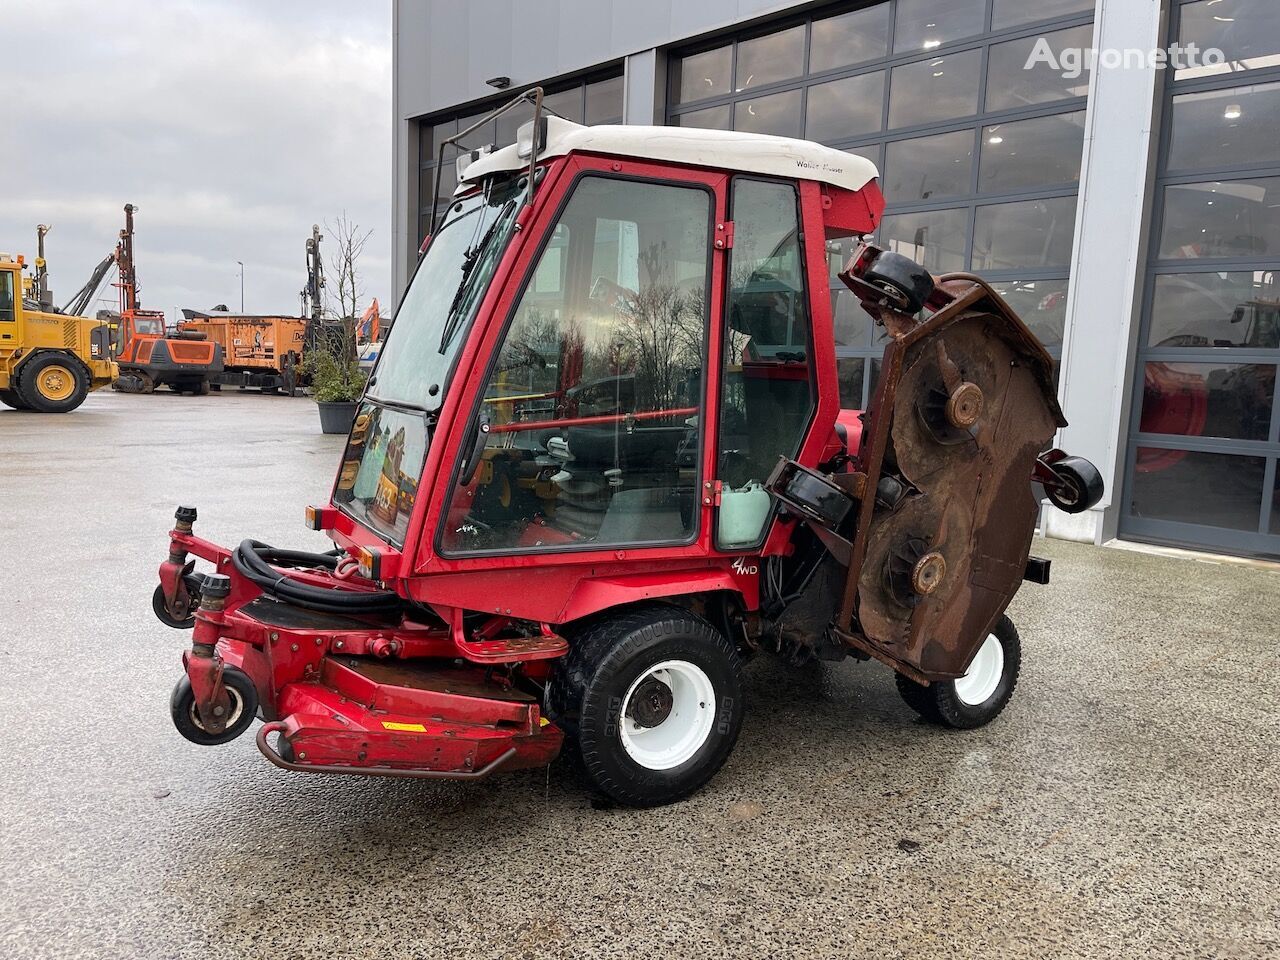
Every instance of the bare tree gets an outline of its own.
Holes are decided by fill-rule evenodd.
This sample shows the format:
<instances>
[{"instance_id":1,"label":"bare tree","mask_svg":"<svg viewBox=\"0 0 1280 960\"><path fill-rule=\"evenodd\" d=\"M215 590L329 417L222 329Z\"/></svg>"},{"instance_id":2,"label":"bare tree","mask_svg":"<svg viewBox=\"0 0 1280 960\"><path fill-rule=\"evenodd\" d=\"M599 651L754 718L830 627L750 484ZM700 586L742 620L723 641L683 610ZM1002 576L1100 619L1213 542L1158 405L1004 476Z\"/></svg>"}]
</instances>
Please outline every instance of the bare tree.
<instances>
[{"instance_id":1,"label":"bare tree","mask_svg":"<svg viewBox=\"0 0 1280 960\"><path fill-rule=\"evenodd\" d=\"M332 225L326 221L326 229L335 242L331 246L329 274L336 281L325 286L326 292L334 290L338 303L327 305L329 311L345 322L353 323L359 314L360 303L365 293L364 279L360 269L359 259L373 230L362 231L359 225L351 221L344 210Z\"/></svg>"}]
</instances>

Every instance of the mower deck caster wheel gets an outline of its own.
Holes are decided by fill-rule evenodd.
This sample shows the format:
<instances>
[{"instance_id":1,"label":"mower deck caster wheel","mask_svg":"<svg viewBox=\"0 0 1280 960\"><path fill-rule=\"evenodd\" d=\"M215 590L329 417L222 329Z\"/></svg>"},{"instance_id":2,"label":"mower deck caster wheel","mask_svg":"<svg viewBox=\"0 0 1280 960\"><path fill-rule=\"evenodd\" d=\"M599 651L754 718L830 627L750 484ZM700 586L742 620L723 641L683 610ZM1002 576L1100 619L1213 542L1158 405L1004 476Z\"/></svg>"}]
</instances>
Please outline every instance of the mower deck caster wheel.
<instances>
[{"instance_id":1,"label":"mower deck caster wheel","mask_svg":"<svg viewBox=\"0 0 1280 960\"><path fill-rule=\"evenodd\" d=\"M921 266L906 256L887 251L879 254L863 273L862 279L883 291L896 308L907 314L915 314L923 308L934 291L935 283L931 274Z\"/></svg>"},{"instance_id":2,"label":"mower deck caster wheel","mask_svg":"<svg viewBox=\"0 0 1280 960\"><path fill-rule=\"evenodd\" d=\"M218 745L229 742L242 734L250 726L258 711L259 699L255 686L247 674L235 667L224 667L222 679L230 699L230 711L225 729L220 733L210 734L200 721L196 708L194 694L188 677L184 675L178 682L173 691L170 704L172 720L179 733L191 742L204 746Z\"/></svg>"},{"instance_id":3,"label":"mower deck caster wheel","mask_svg":"<svg viewBox=\"0 0 1280 960\"><path fill-rule=\"evenodd\" d=\"M1100 473L1091 461L1081 457L1069 456L1052 464L1052 470L1063 485L1057 488L1045 487L1045 494L1055 507L1069 514L1083 513L1098 503L1104 494L1105 485Z\"/></svg>"},{"instance_id":4,"label":"mower deck caster wheel","mask_svg":"<svg viewBox=\"0 0 1280 960\"><path fill-rule=\"evenodd\" d=\"M153 593L152 600L153 611L161 622L170 627L177 629L192 629L195 624L195 610L198 605L198 594L192 594L188 585L189 594L192 598L191 609L188 616L181 620L175 619L166 607L163 586L157 586Z\"/></svg>"},{"instance_id":5,"label":"mower deck caster wheel","mask_svg":"<svg viewBox=\"0 0 1280 960\"><path fill-rule=\"evenodd\" d=\"M964 676L954 680L936 681L925 687L900 674L896 678L898 692L909 707L929 722L956 729L973 729L987 724L999 715L1012 697L1020 670L1021 656L1020 640L1015 626L1007 616L1002 616L980 647Z\"/></svg>"}]
</instances>

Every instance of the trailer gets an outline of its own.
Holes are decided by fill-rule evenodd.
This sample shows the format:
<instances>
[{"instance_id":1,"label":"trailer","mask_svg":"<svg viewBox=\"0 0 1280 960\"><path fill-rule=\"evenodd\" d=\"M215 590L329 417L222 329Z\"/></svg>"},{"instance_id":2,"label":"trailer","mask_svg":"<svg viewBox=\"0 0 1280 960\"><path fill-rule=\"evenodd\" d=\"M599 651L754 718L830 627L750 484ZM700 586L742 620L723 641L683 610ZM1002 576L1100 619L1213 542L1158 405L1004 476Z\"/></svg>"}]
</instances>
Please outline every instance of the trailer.
<instances>
[{"instance_id":1,"label":"trailer","mask_svg":"<svg viewBox=\"0 0 1280 960\"><path fill-rule=\"evenodd\" d=\"M295 317L236 314L221 310L203 311L183 309L184 320L178 324L181 332L202 334L209 340L220 345L224 358L224 370L211 378L211 388L236 387L242 390L257 389L264 393L285 392L293 395L301 381L299 371L306 337L307 320Z\"/></svg>"}]
</instances>

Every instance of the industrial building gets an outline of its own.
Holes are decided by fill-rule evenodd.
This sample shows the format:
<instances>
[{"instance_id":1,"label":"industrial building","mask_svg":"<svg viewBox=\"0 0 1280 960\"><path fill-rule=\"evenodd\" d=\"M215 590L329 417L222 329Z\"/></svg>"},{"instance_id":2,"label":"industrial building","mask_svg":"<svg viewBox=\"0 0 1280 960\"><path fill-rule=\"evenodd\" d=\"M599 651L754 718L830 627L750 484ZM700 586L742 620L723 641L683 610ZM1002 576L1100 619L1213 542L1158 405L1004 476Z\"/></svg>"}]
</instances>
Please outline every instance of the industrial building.
<instances>
[{"instance_id":1,"label":"industrial building","mask_svg":"<svg viewBox=\"0 0 1280 960\"><path fill-rule=\"evenodd\" d=\"M696 126L806 137L874 160L889 204L878 240L939 272L973 270L995 283L1059 360L1059 394L1070 423L1060 444L1098 463L1109 491L1097 509L1075 517L1048 510L1044 522L1048 535L1098 543L1117 538L1259 557L1280 557L1280 395L1275 387L1280 345L1280 8L1271 0L890 0L817 4L737 0L622 2L615 0L440 0L430 3L396 1L394 8L395 284L405 285L430 222L432 187L438 172L445 193L453 188L452 156L439 169L437 144L519 90L541 83L554 112L580 122ZM863 407L876 379L881 335L831 273L845 406ZM467 144L513 142L518 119L511 116ZM1174 44L1223 54L1194 60L1153 55ZM1082 51L1097 51L1095 69L1072 69ZM833 264L848 250L831 249Z\"/></svg>"}]
</instances>

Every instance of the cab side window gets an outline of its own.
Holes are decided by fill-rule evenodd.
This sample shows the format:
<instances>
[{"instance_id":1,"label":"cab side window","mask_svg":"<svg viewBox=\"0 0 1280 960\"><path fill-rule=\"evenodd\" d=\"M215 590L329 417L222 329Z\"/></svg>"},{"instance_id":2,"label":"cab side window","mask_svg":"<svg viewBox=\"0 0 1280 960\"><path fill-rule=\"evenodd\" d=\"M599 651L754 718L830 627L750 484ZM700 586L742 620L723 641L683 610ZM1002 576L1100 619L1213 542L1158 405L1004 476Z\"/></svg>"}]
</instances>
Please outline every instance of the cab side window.
<instances>
[{"instance_id":1,"label":"cab side window","mask_svg":"<svg viewBox=\"0 0 1280 960\"><path fill-rule=\"evenodd\" d=\"M781 456L795 457L815 405L810 357L810 319L806 299L796 190L791 184L736 178L732 187L730 216L734 224L725 315L717 475L724 486L717 530L717 547L727 549L755 545L762 535L772 504L762 485Z\"/></svg>"},{"instance_id":2,"label":"cab side window","mask_svg":"<svg viewBox=\"0 0 1280 960\"><path fill-rule=\"evenodd\" d=\"M7 271L0 271L0 322L15 322L15 306L14 273Z\"/></svg>"},{"instance_id":3,"label":"cab side window","mask_svg":"<svg viewBox=\"0 0 1280 960\"><path fill-rule=\"evenodd\" d=\"M667 183L587 176L579 181L519 299L487 382L480 415L489 426L487 444L470 480L455 487L442 537L442 548L448 553L603 545L687 542L697 531L703 368L709 320L707 313L712 197L706 190Z\"/></svg>"}]
</instances>

